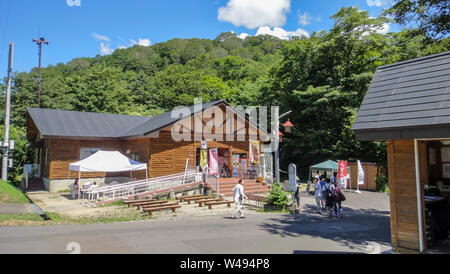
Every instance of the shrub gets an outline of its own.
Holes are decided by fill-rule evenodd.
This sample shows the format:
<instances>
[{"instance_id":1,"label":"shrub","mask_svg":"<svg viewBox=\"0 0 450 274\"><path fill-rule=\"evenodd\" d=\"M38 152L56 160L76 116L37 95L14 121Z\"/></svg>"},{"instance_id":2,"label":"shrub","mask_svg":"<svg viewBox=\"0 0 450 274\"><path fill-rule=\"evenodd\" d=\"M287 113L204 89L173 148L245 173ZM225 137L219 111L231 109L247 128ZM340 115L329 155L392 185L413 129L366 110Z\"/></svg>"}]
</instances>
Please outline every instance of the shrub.
<instances>
[{"instance_id":1,"label":"shrub","mask_svg":"<svg viewBox=\"0 0 450 274\"><path fill-rule=\"evenodd\" d=\"M376 186L376 190L379 192L388 192L389 190L388 177L384 174L380 174L375 177Z\"/></svg>"},{"instance_id":2,"label":"shrub","mask_svg":"<svg viewBox=\"0 0 450 274\"><path fill-rule=\"evenodd\" d=\"M289 196L288 192L284 191L279 183L274 183L271 190L270 191L268 199L269 204L270 204L278 208L285 208L287 205L289 201Z\"/></svg>"}]
</instances>

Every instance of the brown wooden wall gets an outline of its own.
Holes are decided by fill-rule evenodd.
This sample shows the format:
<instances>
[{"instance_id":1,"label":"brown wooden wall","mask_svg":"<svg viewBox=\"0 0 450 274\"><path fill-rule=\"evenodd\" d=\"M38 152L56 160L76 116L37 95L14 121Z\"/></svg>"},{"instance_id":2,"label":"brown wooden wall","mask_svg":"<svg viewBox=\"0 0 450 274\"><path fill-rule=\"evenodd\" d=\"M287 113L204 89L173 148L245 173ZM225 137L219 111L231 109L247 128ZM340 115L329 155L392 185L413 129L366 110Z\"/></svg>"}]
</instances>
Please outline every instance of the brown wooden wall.
<instances>
[{"instance_id":1,"label":"brown wooden wall","mask_svg":"<svg viewBox=\"0 0 450 274\"><path fill-rule=\"evenodd\" d=\"M419 231L418 222L417 199L415 168L414 140L394 140L387 143L388 155L388 167L390 194L391 216L391 228L392 244L394 248L403 248L419 250ZM418 195L421 195L423 204L423 191ZM422 158L427 156L420 155Z\"/></svg>"},{"instance_id":2,"label":"brown wooden wall","mask_svg":"<svg viewBox=\"0 0 450 274\"><path fill-rule=\"evenodd\" d=\"M362 190L371 190L375 191L376 189L376 182L375 180L379 169L377 165L373 163L365 163L363 162L362 164L365 176L365 184L358 187ZM351 182L352 186L351 184L352 189L356 189L357 188L358 180L358 164L356 163L347 163L350 168Z\"/></svg>"},{"instance_id":3,"label":"brown wooden wall","mask_svg":"<svg viewBox=\"0 0 450 274\"><path fill-rule=\"evenodd\" d=\"M117 150L125 154L124 147L124 142L117 140L78 140L56 139L52 139L49 145L50 147L49 152L50 158L49 175L48 179L65 179L69 178L73 179L78 177L77 172L71 171L69 176L68 168L69 164L80 160L80 147L93 148L101 148L102 150L113 151ZM81 178L105 177L105 173L83 173Z\"/></svg>"}]
</instances>

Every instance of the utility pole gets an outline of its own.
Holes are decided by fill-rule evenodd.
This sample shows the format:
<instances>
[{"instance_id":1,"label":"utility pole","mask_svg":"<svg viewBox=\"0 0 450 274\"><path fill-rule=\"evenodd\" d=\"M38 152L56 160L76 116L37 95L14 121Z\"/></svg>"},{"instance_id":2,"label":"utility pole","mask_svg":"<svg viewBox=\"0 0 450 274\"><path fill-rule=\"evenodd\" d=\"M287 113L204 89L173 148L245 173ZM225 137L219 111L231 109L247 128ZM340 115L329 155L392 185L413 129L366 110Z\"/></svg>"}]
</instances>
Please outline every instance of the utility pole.
<instances>
[{"instance_id":1,"label":"utility pole","mask_svg":"<svg viewBox=\"0 0 450 274\"><path fill-rule=\"evenodd\" d=\"M8 71L6 89L6 100L5 119L4 136L4 140L2 145L3 149L2 164L2 180L7 182L8 174L7 176L8 170L8 165L9 143L9 135L10 113L11 88L12 69L13 65L13 53L14 43L10 41L9 50L9 56Z\"/></svg>"},{"instance_id":2,"label":"utility pole","mask_svg":"<svg viewBox=\"0 0 450 274\"><path fill-rule=\"evenodd\" d=\"M50 43L41 37L39 40L35 39L33 39L33 42L37 44L39 48L39 60L38 75L39 73L38 80L38 98L37 105L38 103L38 108L40 108L41 87L41 71L42 49L42 45L44 44L48 45Z\"/></svg>"}]
</instances>

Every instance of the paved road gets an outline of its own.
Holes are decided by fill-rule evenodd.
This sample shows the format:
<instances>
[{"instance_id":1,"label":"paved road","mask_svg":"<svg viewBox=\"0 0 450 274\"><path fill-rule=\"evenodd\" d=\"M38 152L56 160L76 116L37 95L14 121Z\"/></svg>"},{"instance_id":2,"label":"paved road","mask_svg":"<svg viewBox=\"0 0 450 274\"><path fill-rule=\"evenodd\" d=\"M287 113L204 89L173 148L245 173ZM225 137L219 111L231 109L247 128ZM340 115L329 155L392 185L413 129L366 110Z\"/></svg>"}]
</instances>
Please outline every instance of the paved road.
<instances>
[{"instance_id":1,"label":"paved road","mask_svg":"<svg viewBox=\"0 0 450 274\"><path fill-rule=\"evenodd\" d=\"M390 250L389 212L386 198L381 196L381 200L367 201L366 197L349 194L352 208L347 207L345 219L331 219L315 214L309 197L304 197L305 207L302 215L267 214L252 214L243 219L233 220L226 216L213 216L198 218L189 217L172 220L154 220L142 222L115 224L80 225L41 227L0 227L0 253L70 253L67 249L67 245L74 242L79 244L83 253L195 253L221 254L226 253L284 254L303 253L366 253Z\"/></svg>"}]
</instances>

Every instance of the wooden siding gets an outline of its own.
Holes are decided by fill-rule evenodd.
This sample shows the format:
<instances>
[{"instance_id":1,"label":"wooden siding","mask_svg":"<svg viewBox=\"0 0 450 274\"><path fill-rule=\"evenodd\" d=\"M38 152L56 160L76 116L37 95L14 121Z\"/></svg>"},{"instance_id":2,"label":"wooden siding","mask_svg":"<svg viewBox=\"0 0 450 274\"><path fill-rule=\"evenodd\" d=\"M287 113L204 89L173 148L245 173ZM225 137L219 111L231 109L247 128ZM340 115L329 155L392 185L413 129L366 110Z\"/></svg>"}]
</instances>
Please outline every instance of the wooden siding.
<instances>
[{"instance_id":1,"label":"wooden siding","mask_svg":"<svg viewBox=\"0 0 450 274\"><path fill-rule=\"evenodd\" d=\"M49 154L50 156L49 179L73 179L78 177L77 172L70 171L70 177L68 169L69 164L80 160L80 148L101 148L102 150L113 151L117 150L125 154L123 141L109 140L75 140L55 139L51 139ZM105 177L106 173L83 173L81 178Z\"/></svg>"},{"instance_id":2,"label":"wooden siding","mask_svg":"<svg viewBox=\"0 0 450 274\"><path fill-rule=\"evenodd\" d=\"M365 181L364 185L360 185L359 188L362 190L376 190L376 183L375 179L378 174L379 166L373 163L362 163L363 168L365 175ZM353 189L357 188L358 180L358 164L356 163L347 163L350 168L350 172L352 188Z\"/></svg>"},{"instance_id":3,"label":"wooden siding","mask_svg":"<svg viewBox=\"0 0 450 274\"><path fill-rule=\"evenodd\" d=\"M415 168L414 140L394 140L387 143L388 155L390 197L391 217L391 228L392 244L394 248L405 248L415 250L419 250L419 232L418 223L417 198ZM420 155L422 159L425 155ZM419 195L423 196L423 191Z\"/></svg>"}]
</instances>

